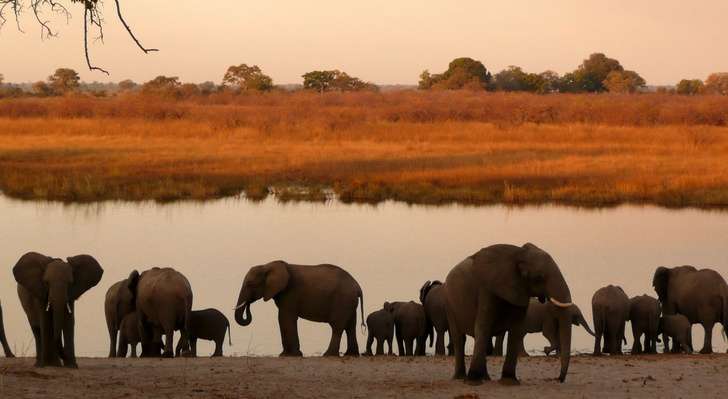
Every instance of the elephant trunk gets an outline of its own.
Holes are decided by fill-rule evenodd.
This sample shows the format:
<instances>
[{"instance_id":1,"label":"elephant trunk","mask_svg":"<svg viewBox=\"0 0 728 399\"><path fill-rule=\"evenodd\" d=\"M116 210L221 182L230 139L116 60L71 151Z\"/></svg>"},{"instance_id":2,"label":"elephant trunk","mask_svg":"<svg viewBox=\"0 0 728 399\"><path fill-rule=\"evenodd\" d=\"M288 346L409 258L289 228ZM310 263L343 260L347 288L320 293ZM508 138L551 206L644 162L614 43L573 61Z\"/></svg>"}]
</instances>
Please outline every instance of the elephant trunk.
<instances>
[{"instance_id":1,"label":"elephant trunk","mask_svg":"<svg viewBox=\"0 0 728 399\"><path fill-rule=\"evenodd\" d=\"M559 381L563 383L565 381L569 366L571 353L571 340L572 326L570 312L566 309L562 309L559 313L558 321L559 323L559 341L561 369L559 377Z\"/></svg>"},{"instance_id":2,"label":"elephant trunk","mask_svg":"<svg viewBox=\"0 0 728 399\"><path fill-rule=\"evenodd\" d=\"M252 317L250 309L250 303L246 302L243 302L236 307L235 312L235 319L238 324L245 327L249 325L252 321Z\"/></svg>"},{"instance_id":3,"label":"elephant trunk","mask_svg":"<svg viewBox=\"0 0 728 399\"><path fill-rule=\"evenodd\" d=\"M53 345L52 348L60 348L62 341L62 333L67 315L65 314L70 311L70 307L68 301L67 289L64 285L60 287L52 287L49 291L49 296L47 310L52 312Z\"/></svg>"},{"instance_id":4,"label":"elephant trunk","mask_svg":"<svg viewBox=\"0 0 728 399\"><path fill-rule=\"evenodd\" d=\"M577 323L583 327L587 332L589 334L594 337L595 335L591 328L589 326L583 315L580 311L577 317Z\"/></svg>"}]
</instances>

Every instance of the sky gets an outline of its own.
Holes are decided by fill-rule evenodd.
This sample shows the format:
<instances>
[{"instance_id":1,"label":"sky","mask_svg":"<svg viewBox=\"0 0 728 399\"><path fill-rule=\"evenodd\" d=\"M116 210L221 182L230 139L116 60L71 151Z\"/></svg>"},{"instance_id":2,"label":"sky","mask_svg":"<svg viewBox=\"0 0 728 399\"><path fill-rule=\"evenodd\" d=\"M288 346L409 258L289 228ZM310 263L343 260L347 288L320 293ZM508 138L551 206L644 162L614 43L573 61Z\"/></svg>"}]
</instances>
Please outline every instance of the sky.
<instances>
[{"instance_id":1,"label":"sky","mask_svg":"<svg viewBox=\"0 0 728 399\"><path fill-rule=\"evenodd\" d=\"M185 82L219 81L229 65L244 63L258 65L278 83L300 83L302 73L318 69L339 69L365 80L381 84L415 84L421 71L442 72L453 58L467 56L480 60L494 73L512 64L531 72L551 70L561 73L572 71L590 54L599 51L619 60L625 68L638 71L651 85L674 84L682 78L704 78L712 72L728 71L728 53L726 49L728 0L619 0L605 1L583 0L436 0L378 0L356 1L326 0L272 0L268 1L224 0L206 1L120 0L125 17L144 45L161 49L159 53L145 54L138 50L117 20L113 1L105 0L105 41L91 44L92 61L110 71L110 76L87 70L83 53L83 10L77 3L71 7L72 20L47 14L59 36L41 41L39 28L28 12L20 21L24 34L17 30L12 20L0 30L0 71L8 82L42 81L58 67L69 67L79 71L84 81L119 81L128 78L141 83L159 75L178 76Z\"/></svg>"}]
</instances>

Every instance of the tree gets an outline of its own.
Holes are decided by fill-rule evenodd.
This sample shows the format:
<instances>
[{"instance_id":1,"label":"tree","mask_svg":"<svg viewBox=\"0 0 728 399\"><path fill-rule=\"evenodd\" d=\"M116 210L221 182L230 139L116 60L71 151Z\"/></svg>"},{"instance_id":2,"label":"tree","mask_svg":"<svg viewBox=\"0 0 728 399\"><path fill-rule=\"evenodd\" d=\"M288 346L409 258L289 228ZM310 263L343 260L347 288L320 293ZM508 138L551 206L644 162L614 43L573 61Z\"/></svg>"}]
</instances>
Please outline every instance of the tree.
<instances>
[{"instance_id":1,"label":"tree","mask_svg":"<svg viewBox=\"0 0 728 399\"><path fill-rule=\"evenodd\" d=\"M4 80L4 75L0 73L0 87L3 84Z\"/></svg>"},{"instance_id":2,"label":"tree","mask_svg":"<svg viewBox=\"0 0 728 399\"><path fill-rule=\"evenodd\" d=\"M365 82L358 78L350 76L345 72L337 70L322 70L320 71L312 71L307 73L302 76L304 80L303 85L304 89L317 91L321 93L328 91L348 91L379 90L375 84L369 82Z\"/></svg>"},{"instance_id":3,"label":"tree","mask_svg":"<svg viewBox=\"0 0 728 399\"><path fill-rule=\"evenodd\" d=\"M198 84L201 95L208 95L216 91L217 91L217 87L214 82L210 81L205 81L205 82Z\"/></svg>"},{"instance_id":4,"label":"tree","mask_svg":"<svg viewBox=\"0 0 728 399\"><path fill-rule=\"evenodd\" d=\"M420 81L418 87L421 89L443 89L450 90L467 88L476 89L486 89L492 78L491 74L481 62L467 57L457 58L450 62L447 71L441 74L430 74L429 71L424 71L420 76Z\"/></svg>"},{"instance_id":5,"label":"tree","mask_svg":"<svg viewBox=\"0 0 728 399\"><path fill-rule=\"evenodd\" d=\"M199 86L193 83L183 83L179 88L180 96L184 98L188 98L195 97L200 95L200 91Z\"/></svg>"},{"instance_id":6,"label":"tree","mask_svg":"<svg viewBox=\"0 0 728 399\"><path fill-rule=\"evenodd\" d=\"M519 66L510 66L509 67L494 75L493 80L493 84L496 90L505 91L527 91L527 80L528 74L523 71Z\"/></svg>"},{"instance_id":7,"label":"tree","mask_svg":"<svg viewBox=\"0 0 728 399\"><path fill-rule=\"evenodd\" d=\"M59 15L68 21L72 16L66 7L79 2L84 10L84 53L88 69L99 71L108 75L108 71L92 65L90 58L88 47L89 26L97 30L99 39L103 40L103 20L100 13L100 9L105 0L0 0L0 29L7 20L6 15L10 11L14 16L18 30L22 31L19 20L20 14L25 10L31 11L40 27L41 33L41 39L54 37L58 34L52 29L46 15ZM121 11L119 0L114 0L118 18L121 23L131 38L144 53L154 52L159 50L143 47L125 20Z\"/></svg>"},{"instance_id":8,"label":"tree","mask_svg":"<svg viewBox=\"0 0 728 399\"><path fill-rule=\"evenodd\" d=\"M32 92L36 95L41 97L45 97L53 95L53 91L49 85L45 82L41 81L38 81L32 84Z\"/></svg>"},{"instance_id":9,"label":"tree","mask_svg":"<svg viewBox=\"0 0 728 399\"><path fill-rule=\"evenodd\" d=\"M138 85L130 79L121 80L118 84L119 89L122 91L131 91L135 89Z\"/></svg>"},{"instance_id":10,"label":"tree","mask_svg":"<svg viewBox=\"0 0 728 399\"><path fill-rule=\"evenodd\" d=\"M677 94L684 95L694 95L701 94L704 90L704 84L701 80L697 79L687 80L689 79L682 79L676 86L675 90Z\"/></svg>"},{"instance_id":11,"label":"tree","mask_svg":"<svg viewBox=\"0 0 728 399\"><path fill-rule=\"evenodd\" d=\"M705 91L711 94L728 95L728 73L724 72L725 73L714 73L709 76L706 80L705 85Z\"/></svg>"},{"instance_id":12,"label":"tree","mask_svg":"<svg viewBox=\"0 0 728 399\"><path fill-rule=\"evenodd\" d=\"M257 65L249 66L245 64L241 64L237 66L230 66L227 70L223 78L222 83L224 85L228 84L242 91L246 91L250 90L257 91L270 91L273 87L273 83L272 78L264 74Z\"/></svg>"},{"instance_id":13,"label":"tree","mask_svg":"<svg viewBox=\"0 0 728 399\"><path fill-rule=\"evenodd\" d=\"M629 70L619 71L614 70L608 74L606 79L604 80L603 85L612 93L633 93L640 89L645 87L646 83L644 79L637 73Z\"/></svg>"},{"instance_id":14,"label":"tree","mask_svg":"<svg viewBox=\"0 0 728 399\"><path fill-rule=\"evenodd\" d=\"M80 78L77 72L69 68L58 68L54 74L48 77L48 84L55 93L59 94L63 94L75 91L79 88Z\"/></svg>"},{"instance_id":15,"label":"tree","mask_svg":"<svg viewBox=\"0 0 728 399\"><path fill-rule=\"evenodd\" d=\"M181 84L178 77L169 77L160 75L152 80L147 82L142 85L142 93L146 95L154 95L162 97L168 97L177 98L181 95L180 90Z\"/></svg>"},{"instance_id":16,"label":"tree","mask_svg":"<svg viewBox=\"0 0 728 399\"><path fill-rule=\"evenodd\" d=\"M610 73L615 71L620 72L624 70L618 60L609 58L601 53L594 53L580 65L574 73L574 86L575 91L600 92L607 90L604 83Z\"/></svg>"}]
</instances>

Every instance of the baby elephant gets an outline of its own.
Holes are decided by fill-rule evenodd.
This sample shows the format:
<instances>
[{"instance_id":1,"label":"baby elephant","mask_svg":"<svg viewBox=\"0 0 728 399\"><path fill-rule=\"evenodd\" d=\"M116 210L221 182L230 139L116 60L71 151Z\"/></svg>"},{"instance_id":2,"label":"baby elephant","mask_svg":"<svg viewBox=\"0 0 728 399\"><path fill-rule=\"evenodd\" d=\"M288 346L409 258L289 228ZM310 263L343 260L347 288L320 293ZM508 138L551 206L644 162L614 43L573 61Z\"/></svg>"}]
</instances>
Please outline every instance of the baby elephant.
<instances>
[{"instance_id":1,"label":"baby elephant","mask_svg":"<svg viewBox=\"0 0 728 399\"><path fill-rule=\"evenodd\" d=\"M228 333L229 343L232 347L229 322L225 315L218 310L210 308L210 309L191 311L189 331L189 340L191 352L191 356L197 356L196 342L198 338L215 342L215 349L212 357L223 356L223 345L226 332ZM176 356L179 356L182 350L183 342L181 339L176 348Z\"/></svg>"},{"instance_id":2,"label":"baby elephant","mask_svg":"<svg viewBox=\"0 0 728 399\"><path fill-rule=\"evenodd\" d=\"M376 355L384 355L384 343L386 342L388 346L388 354L393 355L394 316L390 311L383 309L368 314L366 321L368 332L366 348L364 355L369 356L373 355L371 348L375 339L376 341Z\"/></svg>"},{"instance_id":3,"label":"baby elephant","mask_svg":"<svg viewBox=\"0 0 728 399\"><path fill-rule=\"evenodd\" d=\"M136 346L141 342L137 314L135 311L126 315L122 320L119 330L119 345L117 353L118 357L124 358L127 354L128 348L131 347L131 358L137 358Z\"/></svg>"},{"instance_id":4,"label":"baby elephant","mask_svg":"<svg viewBox=\"0 0 728 399\"><path fill-rule=\"evenodd\" d=\"M383 308L393 314L399 356L424 356L426 340L428 335L424 307L420 304L413 301L407 302L385 302ZM416 344L413 352L413 343L417 343Z\"/></svg>"},{"instance_id":5,"label":"baby elephant","mask_svg":"<svg viewBox=\"0 0 728 399\"><path fill-rule=\"evenodd\" d=\"M664 353L669 353L670 349L670 345L667 338L672 338L673 353L679 353L681 350L689 354L692 353L692 349L691 324L685 315L677 314L675 315L665 315L659 319L658 333L663 335L664 347L665 345Z\"/></svg>"}]
</instances>

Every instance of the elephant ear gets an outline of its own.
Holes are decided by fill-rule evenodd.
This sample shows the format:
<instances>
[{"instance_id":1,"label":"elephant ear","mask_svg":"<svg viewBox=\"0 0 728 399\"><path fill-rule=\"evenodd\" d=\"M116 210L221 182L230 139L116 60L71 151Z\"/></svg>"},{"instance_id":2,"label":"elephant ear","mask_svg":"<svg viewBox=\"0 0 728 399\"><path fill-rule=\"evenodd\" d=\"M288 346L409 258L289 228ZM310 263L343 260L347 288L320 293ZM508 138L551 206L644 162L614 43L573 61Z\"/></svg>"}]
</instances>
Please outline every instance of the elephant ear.
<instances>
[{"instance_id":1,"label":"elephant ear","mask_svg":"<svg viewBox=\"0 0 728 399\"><path fill-rule=\"evenodd\" d=\"M432 285L431 281L427 280L424 284L420 289L420 294L419 299L420 297L420 301L423 305L425 303L425 299Z\"/></svg>"},{"instance_id":2,"label":"elephant ear","mask_svg":"<svg viewBox=\"0 0 728 399\"><path fill-rule=\"evenodd\" d=\"M670 269L663 267L658 267L654 273L653 282L653 286L655 290L658 295L659 300L664 303L667 298L667 289L669 281Z\"/></svg>"},{"instance_id":3,"label":"elephant ear","mask_svg":"<svg viewBox=\"0 0 728 399\"><path fill-rule=\"evenodd\" d=\"M98 284L103 276L103 269L96 259L89 255L79 255L67 258L67 262L71 265L73 272L73 282L69 287L69 299L76 300L84 293Z\"/></svg>"},{"instance_id":4,"label":"elephant ear","mask_svg":"<svg viewBox=\"0 0 728 399\"><path fill-rule=\"evenodd\" d=\"M140 274L137 270L133 270L127 279L127 286L128 288L131 292L134 297L136 297L137 288L140 278Z\"/></svg>"},{"instance_id":5,"label":"elephant ear","mask_svg":"<svg viewBox=\"0 0 728 399\"><path fill-rule=\"evenodd\" d=\"M483 249L473 256L473 269L480 282L492 293L512 304L524 307L528 306L530 298L525 280L524 273L528 274L529 266L523 260L523 252L529 249L505 244L498 244Z\"/></svg>"},{"instance_id":6,"label":"elephant ear","mask_svg":"<svg viewBox=\"0 0 728 399\"><path fill-rule=\"evenodd\" d=\"M47 265L53 261L53 259L44 255L34 252L30 252L25 254L21 257L13 268L13 275L18 284L30 292L34 297L45 300L47 293L43 280Z\"/></svg>"},{"instance_id":7,"label":"elephant ear","mask_svg":"<svg viewBox=\"0 0 728 399\"><path fill-rule=\"evenodd\" d=\"M277 261L271 263L266 266L266 273L264 293L264 301L267 301L279 294L283 290L285 289L288 284L290 277L287 266L287 263L282 261Z\"/></svg>"},{"instance_id":8,"label":"elephant ear","mask_svg":"<svg viewBox=\"0 0 728 399\"><path fill-rule=\"evenodd\" d=\"M394 310L394 308L390 302L384 302L383 307L384 310L390 312L391 314Z\"/></svg>"}]
</instances>

